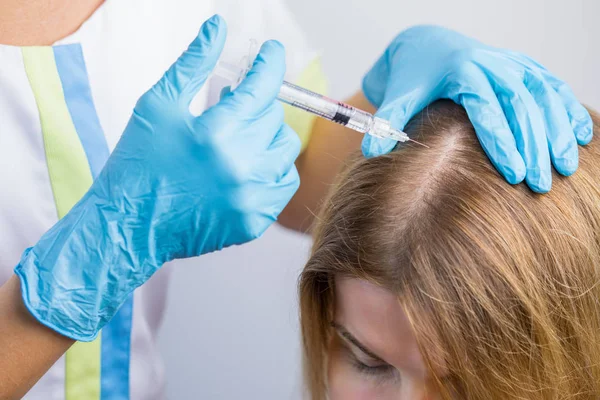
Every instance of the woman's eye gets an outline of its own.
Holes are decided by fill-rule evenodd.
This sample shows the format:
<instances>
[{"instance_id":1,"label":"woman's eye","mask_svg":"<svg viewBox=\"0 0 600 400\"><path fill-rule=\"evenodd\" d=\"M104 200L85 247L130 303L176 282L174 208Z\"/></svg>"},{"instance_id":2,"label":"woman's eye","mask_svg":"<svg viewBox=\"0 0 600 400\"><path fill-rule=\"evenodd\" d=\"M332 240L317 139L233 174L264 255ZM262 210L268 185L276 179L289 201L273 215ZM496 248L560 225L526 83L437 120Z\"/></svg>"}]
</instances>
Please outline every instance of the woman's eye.
<instances>
[{"instance_id":1,"label":"woman's eye","mask_svg":"<svg viewBox=\"0 0 600 400\"><path fill-rule=\"evenodd\" d=\"M379 362L374 360L370 362L361 360L359 356L347 346L344 346L347 359L348 359L352 367L358 372L364 375L368 376L372 376L382 378L395 377L397 372L395 368L388 364Z\"/></svg>"},{"instance_id":2,"label":"woman's eye","mask_svg":"<svg viewBox=\"0 0 600 400\"><path fill-rule=\"evenodd\" d=\"M395 368L387 364L375 365L369 365L362 362L357 357L353 356L352 364L355 369L359 372L368 375L383 375L387 374L394 373Z\"/></svg>"}]
</instances>

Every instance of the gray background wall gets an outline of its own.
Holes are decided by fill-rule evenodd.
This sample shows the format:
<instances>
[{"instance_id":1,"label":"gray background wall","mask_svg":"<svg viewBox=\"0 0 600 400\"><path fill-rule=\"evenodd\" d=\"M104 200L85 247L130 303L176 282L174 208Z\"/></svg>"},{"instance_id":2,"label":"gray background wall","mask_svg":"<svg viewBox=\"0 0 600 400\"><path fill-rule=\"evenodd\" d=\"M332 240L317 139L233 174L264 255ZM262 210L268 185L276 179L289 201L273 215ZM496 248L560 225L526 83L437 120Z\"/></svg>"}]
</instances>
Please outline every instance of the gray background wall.
<instances>
[{"instance_id":1,"label":"gray background wall","mask_svg":"<svg viewBox=\"0 0 600 400\"><path fill-rule=\"evenodd\" d=\"M186 262L174 271L169 308L160 340L167 367L169 399L300 399L300 365L296 297L296 281L311 243L306 237L273 227L262 239L248 245ZM600 24L600 2L596 0L422 0L418 1L384 0L288 0L290 7L316 47L322 51L325 70L331 78L331 96L342 98L358 89L361 77L395 34L408 26L421 23L434 23L456 29L492 45L514 49L531 55L569 83L584 102L600 110ZM359 51L350 51L346 44L353 41Z\"/></svg>"}]
</instances>

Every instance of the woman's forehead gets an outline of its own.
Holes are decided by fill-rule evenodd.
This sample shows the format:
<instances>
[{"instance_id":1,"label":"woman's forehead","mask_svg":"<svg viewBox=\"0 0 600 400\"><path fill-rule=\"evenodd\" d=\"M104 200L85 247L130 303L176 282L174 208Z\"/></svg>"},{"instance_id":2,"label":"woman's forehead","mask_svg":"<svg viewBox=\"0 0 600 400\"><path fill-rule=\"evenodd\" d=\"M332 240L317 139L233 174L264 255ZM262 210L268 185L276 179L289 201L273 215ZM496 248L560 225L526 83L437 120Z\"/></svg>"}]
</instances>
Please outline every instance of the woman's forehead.
<instances>
[{"instance_id":1,"label":"woman's forehead","mask_svg":"<svg viewBox=\"0 0 600 400\"><path fill-rule=\"evenodd\" d=\"M342 277L335 277L335 322L345 328L359 341L370 350L388 363L400 369L409 369L416 372L425 373L426 369L420 353L417 341L411 327L410 322L398 299L397 295L373 283L358 278Z\"/></svg>"}]
</instances>

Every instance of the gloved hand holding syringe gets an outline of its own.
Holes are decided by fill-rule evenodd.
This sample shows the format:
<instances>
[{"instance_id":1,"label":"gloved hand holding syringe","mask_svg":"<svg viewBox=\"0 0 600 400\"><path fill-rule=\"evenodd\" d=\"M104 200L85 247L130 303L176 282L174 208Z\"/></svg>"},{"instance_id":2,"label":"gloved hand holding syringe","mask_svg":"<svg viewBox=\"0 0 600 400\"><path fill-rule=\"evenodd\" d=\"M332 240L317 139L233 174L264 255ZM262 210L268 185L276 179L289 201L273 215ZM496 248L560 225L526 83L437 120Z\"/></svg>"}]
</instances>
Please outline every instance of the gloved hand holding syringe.
<instances>
[{"instance_id":1,"label":"gloved hand holding syringe","mask_svg":"<svg viewBox=\"0 0 600 400\"><path fill-rule=\"evenodd\" d=\"M357 109L342 102L337 101L288 82L284 81L277 98L282 102L320 117L342 125L359 132L369 134L381 138L387 138L402 142L410 141L417 142L409 138L407 134L400 130L393 128L389 121L377 117L365 111ZM258 46L256 41L251 40L249 55L243 58L239 66L223 61L218 62L213 74L229 81L233 89L243 80L253 64Z\"/></svg>"}]
</instances>

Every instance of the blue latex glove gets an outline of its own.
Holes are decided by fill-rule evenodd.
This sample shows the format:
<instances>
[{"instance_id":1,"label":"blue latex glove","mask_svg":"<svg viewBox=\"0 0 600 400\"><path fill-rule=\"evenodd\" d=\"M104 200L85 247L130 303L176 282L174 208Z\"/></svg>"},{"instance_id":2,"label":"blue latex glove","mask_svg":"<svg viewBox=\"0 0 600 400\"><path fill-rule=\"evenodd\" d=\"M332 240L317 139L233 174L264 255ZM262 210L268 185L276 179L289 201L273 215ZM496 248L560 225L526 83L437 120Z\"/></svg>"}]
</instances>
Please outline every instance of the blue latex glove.
<instances>
[{"instance_id":1,"label":"blue latex glove","mask_svg":"<svg viewBox=\"0 0 600 400\"><path fill-rule=\"evenodd\" d=\"M592 138L592 121L587 111L578 101L569 87L539 64L524 55L490 47L448 29L432 26L417 26L404 31L394 40L364 79L363 90L369 101L379 109L376 115L390 121L395 128L402 129L414 115L436 100L443 98L451 99L465 108L474 126L483 149L497 169L510 183L515 184L525 179L530 188L538 193L551 190L551 161L557 171L566 176L575 172L578 166L578 144L587 144ZM382 140L365 134L362 147L365 156L370 157L390 152L397 143L391 139Z\"/></svg>"},{"instance_id":2,"label":"blue latex glove","mask_svg":"<svg viewBox=\"0 0 600 400\"><path fill-rule=\"evenodd\" d=\"M283 109L276 99L285 71L284 48L277 42L265 43L246 79L216 105L197 118L190 114L189 105L218 60L226 38L226 25L220 17L216 16L206 22L189 48L154 87L140 98L122 137L99 176L83 199L33 247L25 252L15 271L21 279L25 305L40 322L66 336L83 341L92 340L134 289L142 284L166 262L174 259L196 256L257 238L270 226L298 188L299 178L294 162L300 151L300 142L296 134L283 122Z\"/></svg>"}]
</instances>

